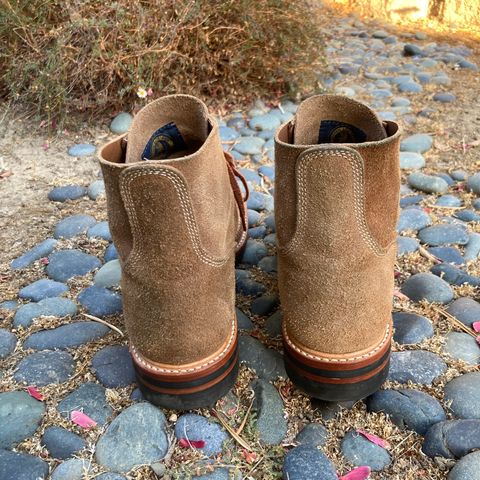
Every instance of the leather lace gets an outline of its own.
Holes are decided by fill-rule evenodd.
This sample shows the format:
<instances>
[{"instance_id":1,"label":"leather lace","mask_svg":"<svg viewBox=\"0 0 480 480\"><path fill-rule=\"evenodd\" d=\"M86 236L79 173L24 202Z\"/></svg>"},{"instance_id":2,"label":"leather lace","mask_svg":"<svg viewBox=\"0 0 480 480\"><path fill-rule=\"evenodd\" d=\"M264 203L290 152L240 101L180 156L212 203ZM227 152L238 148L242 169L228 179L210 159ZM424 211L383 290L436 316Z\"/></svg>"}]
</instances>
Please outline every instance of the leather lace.
<instances>
[{"instance_id":1,"label":"leather lace","mask_svg":"<svg viewBox=\"0 0 480 480\"><path fill-rule=\"evenodd\" d=\"M245 178L237 169L234 162L233 156L228 152L224 152L231 185L239 210L242 222L243 230L247 231L248 226L247 217L247 213L246 209L245 204L249 197L249 190L247 182ZM243 184L245 192L245 196L243 195L239 186L237 182L237 178Z\"/></svg>"}]
</instances>

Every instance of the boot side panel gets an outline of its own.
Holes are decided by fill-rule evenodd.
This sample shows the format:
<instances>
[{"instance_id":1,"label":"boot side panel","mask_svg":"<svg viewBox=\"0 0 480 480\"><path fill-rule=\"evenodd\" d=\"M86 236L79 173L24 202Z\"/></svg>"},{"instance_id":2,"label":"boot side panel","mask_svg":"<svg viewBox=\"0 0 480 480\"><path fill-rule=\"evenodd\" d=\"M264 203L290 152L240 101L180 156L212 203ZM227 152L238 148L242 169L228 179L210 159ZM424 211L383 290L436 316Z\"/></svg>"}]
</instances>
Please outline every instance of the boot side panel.
<instances>
[{"instance_id":1,"label":"boot side panel","mask_svg":"<svg viewBox=\"0 0 480 480\"><path fill-rule=\"evenodd\" d=\"M370 231L365 214L365 196L364 192L365 172L363 160L353 149L319 147L308 150L296 161L296 225L289 241L279 247L279 288L289 337L298 345L314 351L330 354L347 354L367 349L381 342L391 321L391 302L393 291L393 266L395 251L394 243L385 249Z\"/></svg>"},{"instance_id":2,"label":"boot side panel","mask_svg":"<svg viewBox=\"0 0 480 480\"><path fill-rule=\"evenodd\" d=\"M202 246L198 232L197 219L194 215L185 179L178 171L170 167L147 167L130 168L122 175L121 189L133 235L133 248L123 267L122 285L125 318L131 343L142 356L154 362L178 365L200 361L221 349L234 330L234 251L224 256L214 256Z\"/></svg>"}]
</instances>

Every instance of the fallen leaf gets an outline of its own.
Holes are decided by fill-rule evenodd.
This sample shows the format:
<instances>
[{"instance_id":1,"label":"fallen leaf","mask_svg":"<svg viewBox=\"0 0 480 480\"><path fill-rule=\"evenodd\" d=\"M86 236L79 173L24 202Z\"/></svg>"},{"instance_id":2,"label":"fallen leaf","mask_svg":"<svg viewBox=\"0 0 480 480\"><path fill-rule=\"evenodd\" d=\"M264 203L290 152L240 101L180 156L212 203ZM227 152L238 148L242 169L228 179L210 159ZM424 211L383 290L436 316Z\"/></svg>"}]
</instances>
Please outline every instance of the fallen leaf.
<instances>
[{"instance_id":1,"label":"fallen leaf","mask_svg":"<svg viewBox=\"0 0 480 480\"><path fill-rule=\"evenodd\" d=\"M183 448L204 448L206 444L205 441L201 440L193 441L195 440L189 440L185 438L181 438L178 443Z\"/></svg>"},{"instance_id":2,"label":"fallen leaf","mask_svg":"<svg viewBox=\"0 0 480 480\"><path fill-rule=\"evenodd\" d=\"M474 331L478 333L480 332L480 321L475 321L477 322L473 322L472 326Z\"/></svg>"},{"instance_id":3,"label":"fallen leaf","mask_svg":"<svg viewBox=\"0 0 480 480\"><path fill-rule=\"evenodd\" d=\"M44 398L42 394L37 390L35 386L28 386L27 389L28 394L32 397L39 401L42 401Z\"/></svg>"},{"instance_id":4,"label":"fallen leaf","mask_svg":"<svg viewBox=\"0 0 480 480\"><path fill-rule=\"evenodd\" d=\"M339 476L339 480L365 480L369 478L371 472L371 468L367 466L361 466L354 469L348 473L343 476Z\"/></svg>"},{"instance_id":5,"label":"fallen leaf","mask_svg":"<svg viewBox=\"0 0 480 480\"><path fill-rule=\"evenodd\" d=\"M97 425L97 422L96 422L88 416L82 412L74 410L73 410L70 415L71 421L80 426L86 429L93 427Z\"/></svg>"},{"instance_id":6,"label":"fallen leaf","mask_svg":"<svg viewBox=\"0 0 480 480\"><path fill-rule=\"evenodd\" d=\"M357 433L361 434L363 436L371 442L383 448L387 449L390 447L389 443L385 440L373 434L371 434L363 430L357 430Z\"/></svg>"},{"instance_id":7,"label":"fallen leaf","mask_svg":"<svg viewBox=\"0 0 480 480\"><path fill-rule=\"evenodd\" d=\"M244 449L241 452L242 457L245 459L248 464L251 464L256 461L257 457L257 454L254 452L249 452L248 450Z\"/></svg>"}]
</instances>

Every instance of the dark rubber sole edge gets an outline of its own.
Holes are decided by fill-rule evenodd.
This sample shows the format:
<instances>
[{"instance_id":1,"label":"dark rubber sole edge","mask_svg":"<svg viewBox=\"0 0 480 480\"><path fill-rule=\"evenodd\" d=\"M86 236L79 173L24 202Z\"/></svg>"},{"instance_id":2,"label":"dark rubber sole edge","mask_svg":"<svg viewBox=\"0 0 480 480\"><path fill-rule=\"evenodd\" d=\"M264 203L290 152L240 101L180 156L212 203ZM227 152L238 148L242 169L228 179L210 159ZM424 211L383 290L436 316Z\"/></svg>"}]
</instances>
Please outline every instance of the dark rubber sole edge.
<instances>
[{"instance_id":1,"label":"dark rubber sole edge","mask_svg":"<svg viewBox=\"0 0 480 480\"><path fill-rule=\"evenodd\" d=\"M172 382L172 377L167 377L160 374L152 374L141 367L134 361L134 366L138 385L145 399L154 405L169 409L182 410L187 410L214 406L218 399L224 396L234 385L238 372L238 350L236 346L227 359L220 362L218 368L211 370L205 376L200 372L196 378L191 379L191 373L188 380L184 380L178 375Z\"/></svg>"},{"instance_id":2,"label":"dark rubber sole edge","mask_svg":"<svg viewBox=\"0 0 480 480\"><path fill-rule=\"evenodd\" d=\"M291 358L285 354L285 366L288 376L297 387L308 395L321 400L333 402L357 401L367 397L379 389L386 380L388 376L390 359L388 351L388 355L382 367L378 371L368 378L359 381L345 382L345 372L340 370L337 377L326 378L325 381L314 380L305 375L307 373L292 362ZM336 379L343 381L343 383L335 383ZM347 378L351 372L347 372Z\"/></svg>"}]
</instances>

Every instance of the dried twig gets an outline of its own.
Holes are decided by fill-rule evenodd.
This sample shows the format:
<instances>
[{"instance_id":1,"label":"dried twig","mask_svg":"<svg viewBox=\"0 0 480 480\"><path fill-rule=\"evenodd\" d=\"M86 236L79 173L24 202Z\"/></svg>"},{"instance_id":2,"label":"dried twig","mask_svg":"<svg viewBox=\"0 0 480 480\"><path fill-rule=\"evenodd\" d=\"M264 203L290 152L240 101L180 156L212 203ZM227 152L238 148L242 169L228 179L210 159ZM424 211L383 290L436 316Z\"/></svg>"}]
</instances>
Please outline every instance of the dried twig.
<instances>
[{"instance_id":1,"label":"dried twig","mask_svg":"<svg viewBox=\"0 0 480 480\"><path fill-rule=\"evenodd\" d=\"M83 313L84 316L89 319L105 325L107 326L118 333L123 337L124 337L124 333L117 327L99 318L89 314Z\"/></svg>"},{"instance_id":2,"label":"dried twig","mask_svg":"<svg viewBox=\"0 0 480 480\"><path fill-rule=\"evenodd\" d=\"M465 332L472 336L472 337L477 338L477 334L474 332L455 317L446 311L442 308L432 304L432 308L436 311L441 315L450 321Z\"/></svg>"},{"instance_id":3,"label":"dried twig","mask_svg":"<svg viewBox=\"0 0 480 480\"><path fill-rule=\"evenodd\" d=\"M426 250L423 246L419 246L418 250L421 255L426 258L432 261L437 264L441 264L443 262L440 260L435 256Z\"/></svg>"},{"instance_id":4,"label":"dried twig","mask_svg":"<svg viewBox=\"0 0 480 480\"><path fill-rule=\"evenodd\" d=\"M240 435L244 428L249 415L253 405L254 400L253 398L242 421L239 427L237 428L236 432L239 436Z\"/></svg>"},{"instance_id":5,"label":"dried twig","mask_svg":"<svg viewBox=\"0 0 480 480\"><path fill-rule=\"evenodd\" d=\"M241 446L249 451L252 451L252 447L233 429L223 417L222 413L214 409L213 412L222 425L230 434L237 442Z\"/></svg>"}]
</instances>

